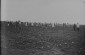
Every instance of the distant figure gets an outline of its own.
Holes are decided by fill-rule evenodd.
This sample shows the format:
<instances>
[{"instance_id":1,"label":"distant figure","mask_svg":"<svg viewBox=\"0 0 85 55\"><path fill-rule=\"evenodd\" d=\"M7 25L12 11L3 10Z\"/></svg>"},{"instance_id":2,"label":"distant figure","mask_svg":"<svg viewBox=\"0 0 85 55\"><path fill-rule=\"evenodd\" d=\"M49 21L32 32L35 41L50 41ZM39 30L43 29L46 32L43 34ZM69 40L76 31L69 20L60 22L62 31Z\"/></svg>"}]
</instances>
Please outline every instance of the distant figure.
<instances>
[{"instance_id":1,"label":"distant figure","mask_svg":"<svg viewBox=\"0 0 85 55\"><path fill-rule=\"evenodd\" d=\"M53 22L52 25L53 28L55 26Z\"/></svg>"},{"instance_id":2,"label":"distant figure","mask_svg":"<svg viewBox=\"0 0 85 55\"><path fill-rule=\"evenodd\" d=\"M76 24L77 30L78 32L79 30L79 25L80 27L79 23Z\"/></svg>"},{"instance_id":3,"label":"distant figure","mask_svg":"<svg viewBox=\"0 0 85 55\"><path fill-rule=\"evenodd\" d=\"M74 31L76 30L76 24L73 25Z\"/></svg>"}]
</instances>

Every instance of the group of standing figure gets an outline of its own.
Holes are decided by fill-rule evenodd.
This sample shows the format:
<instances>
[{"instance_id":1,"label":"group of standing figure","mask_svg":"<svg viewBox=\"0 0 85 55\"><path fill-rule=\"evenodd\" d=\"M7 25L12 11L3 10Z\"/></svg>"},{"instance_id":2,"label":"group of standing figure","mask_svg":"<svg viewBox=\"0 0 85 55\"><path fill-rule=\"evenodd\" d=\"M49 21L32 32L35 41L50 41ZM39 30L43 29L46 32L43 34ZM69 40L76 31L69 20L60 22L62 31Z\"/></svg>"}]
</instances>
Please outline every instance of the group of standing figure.
<instances>
[{"instance_id":1,"label":"group of standing figure","mask_svg":"<svg viewBox=\"0 0 85 55\"><path fill-rule=\"evenodd\" d=\"M75 24L73 25L74 31L79 31L80 29L79 28L80 26L78 22L77 24Z\"/></svg>"},{"instance_id":2,"label":"group of standing figure","mask_svg":"<svg viewBox=\"0 0 85 55\"><path fill-rule=\"evenodd\" d=\"M8 22L8 27L10 25L12 27L17 27L15 28L19 27L18 28L20 27L21 29L21 26L37 26L50 27L55 27L61 25L62 26L66 26L67 25L68 27L68 24L61 24L63 25L55 23L54 24L52 23L38 23L34 22L36 23L24 22L17 21L15 22ZM80 27L79 23L73 25L73 30L76 31L80 31Z\"/></svg>"}]
</instances>

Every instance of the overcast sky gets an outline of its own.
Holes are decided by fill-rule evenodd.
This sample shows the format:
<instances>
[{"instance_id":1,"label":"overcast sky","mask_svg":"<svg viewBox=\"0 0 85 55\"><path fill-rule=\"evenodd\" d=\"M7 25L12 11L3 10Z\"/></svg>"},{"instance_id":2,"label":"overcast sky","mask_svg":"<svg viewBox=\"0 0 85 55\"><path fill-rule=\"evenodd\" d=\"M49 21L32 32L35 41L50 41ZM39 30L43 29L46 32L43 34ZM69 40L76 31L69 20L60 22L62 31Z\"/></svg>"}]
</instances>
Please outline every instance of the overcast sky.
<instances>
[{"instance_id":1,"label":"overcast sky","mask_svg":"<svg viewBox=\"0 0 85 55\"><path fill-rule=\"evenodd\" d=\"M14 21L19 20L23 21L38 22L50 22L54 23L55 22L62 23L66 22L65 23L69 22L67 23L75 23L79 22L81 24L85 24L85 18L84 14L85 16L85 10L84 12L85 8L85 4L84 0L2 0L2 13L1 17L2 19L0 20L12 20Z\"/></svg>"}]
</instances>

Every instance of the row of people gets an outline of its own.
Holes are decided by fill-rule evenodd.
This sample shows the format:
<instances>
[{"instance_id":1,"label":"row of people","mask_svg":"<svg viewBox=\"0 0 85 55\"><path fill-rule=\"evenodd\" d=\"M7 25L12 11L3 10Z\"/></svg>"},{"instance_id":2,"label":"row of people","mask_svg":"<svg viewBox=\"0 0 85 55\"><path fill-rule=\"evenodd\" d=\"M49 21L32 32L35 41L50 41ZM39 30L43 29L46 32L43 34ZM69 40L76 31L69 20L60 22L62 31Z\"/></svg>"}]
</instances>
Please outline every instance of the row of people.
<instances>
[{"instance_id":1,"label":"row of people","mask_svg":"<svg viewBox=\"0 0 85 55\"><path fill-rule=\"evenodd\" d=\"M37 22L39 23L35 22L34 23L32 22L22 22L18 21L14 22L10 21L9 23L8 21L8 26L11 25L18 25L31 26L46 26L50 27L61 26L67 26L65 25L70 26L71 26L71 25L67 23L68 24L64 23L63 24L53 23L41 23Z\"/></svg>"},{"instance_id":2,"label":"row of people","mask_svg":"<svg viewBox=\"0 0 85 55\"><path fill-rule=\"evenodd\" d=\"M38 26L47 27L51 27L62 26L63 27L67 26L71 26L73 25L66 23L68 24L64 23L63 24L53 23L41 23L33 22L35 23L31 22L24 22L18 21L14 22L10 21L9 23L8 21L8 27L9 25L12 26L16 26L14 27L23 26L21 25L26 26ZM79 25L80 27L79 23L75 24L74 23L73 28L75 32L76 28L79 32Z\"/></svg>"}]
</instances>

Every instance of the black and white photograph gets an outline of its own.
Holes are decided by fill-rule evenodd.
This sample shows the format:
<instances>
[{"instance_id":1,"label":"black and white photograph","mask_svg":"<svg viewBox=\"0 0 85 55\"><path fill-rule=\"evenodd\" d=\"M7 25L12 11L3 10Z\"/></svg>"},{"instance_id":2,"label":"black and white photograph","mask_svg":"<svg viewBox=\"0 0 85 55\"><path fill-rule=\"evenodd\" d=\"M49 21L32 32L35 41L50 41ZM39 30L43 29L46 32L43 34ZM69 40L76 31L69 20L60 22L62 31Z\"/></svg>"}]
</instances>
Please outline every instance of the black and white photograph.
<instances>
[{"instance_id":1,"label":"black and white photograph","mask_svg":"<svg viewBox=\"0 0 85 55\"><path fill-rule=\"evenodd\" d=\"M1 17L0 23L1 25L0 29L1 28L0 32L1 38L1 55L85 55L85 0L1 0Z\"/></svg>"}]
</instances>

